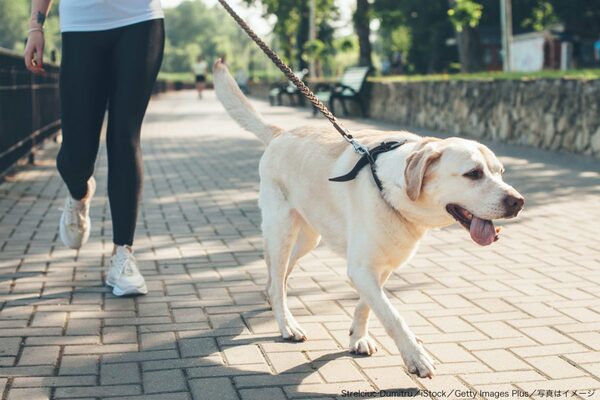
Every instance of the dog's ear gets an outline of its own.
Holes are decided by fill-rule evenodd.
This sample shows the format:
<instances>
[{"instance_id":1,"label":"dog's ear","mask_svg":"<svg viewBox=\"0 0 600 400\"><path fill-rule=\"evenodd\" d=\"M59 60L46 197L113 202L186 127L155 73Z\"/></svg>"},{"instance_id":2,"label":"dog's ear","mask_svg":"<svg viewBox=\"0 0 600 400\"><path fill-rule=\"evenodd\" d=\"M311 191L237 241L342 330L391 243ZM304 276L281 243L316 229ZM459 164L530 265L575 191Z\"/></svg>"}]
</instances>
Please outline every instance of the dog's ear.
<instances>
[{"instance_id":1,"label":"dog's ear","mask_svg":"<svg viewBox=\"0 0 600 400\"><path fill-rule=\"evenodd\" d=\"M404 173L406 188L406 192L409 198L413 201L418 200L422 188L425 176L429 167L441 157L441 151L434 148L433 144L427 144L420 149L415 151L408 157Z\"/></svg>"}]
</instances>

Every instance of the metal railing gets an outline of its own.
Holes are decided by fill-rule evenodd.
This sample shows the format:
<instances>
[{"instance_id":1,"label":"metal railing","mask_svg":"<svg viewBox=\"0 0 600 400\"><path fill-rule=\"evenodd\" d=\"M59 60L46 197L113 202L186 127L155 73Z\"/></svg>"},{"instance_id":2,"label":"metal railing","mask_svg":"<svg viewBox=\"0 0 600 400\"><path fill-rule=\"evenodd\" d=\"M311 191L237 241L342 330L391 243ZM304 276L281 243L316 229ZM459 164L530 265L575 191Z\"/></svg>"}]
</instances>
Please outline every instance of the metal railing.
<instances>
[{"instance_id":1,"label":"metal railing","mask_svg":"<svg viewBox=\"0 0 600 400\"><path fill-rule=\"evenodd\" d=\"M56 135L60 128L59 81L59 70L58 66L46 63L44 67L46 71L45 75L34 75L25 68L22 55L18 53L0 48L0 177L20 159L29 156L30 161L33 161L33 151L35 147L47 139Z\"/></svg>"}]
</instances>

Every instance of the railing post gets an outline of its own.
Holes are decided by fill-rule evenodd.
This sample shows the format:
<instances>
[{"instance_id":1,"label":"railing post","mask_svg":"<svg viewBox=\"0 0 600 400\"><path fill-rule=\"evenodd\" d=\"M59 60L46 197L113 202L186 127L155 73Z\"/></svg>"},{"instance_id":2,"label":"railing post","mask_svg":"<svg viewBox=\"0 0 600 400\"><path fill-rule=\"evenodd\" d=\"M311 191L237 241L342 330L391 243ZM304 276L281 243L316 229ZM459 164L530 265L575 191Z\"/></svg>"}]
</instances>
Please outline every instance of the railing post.
<instances>
[{"instance_id":1,"label":"railing post","mask_svg":"<svg viewBox=\"0 0 600 400\"><path fill-rule=\"evenodd\" d=\"M0 179L19 159L31 163L35 163L35 147L56 133L60 128L60 110L58 106L58 67L50 62L44 65L47 72L44 76L34 76L25 68L21 54L0 47Z\"/></svg>"},{"instance_id":2,"label":"railing post","mask_svg":"<svg viewBox=\"0 0 600 400\"><path fill-rule=\"evenodd\" d=\"M36 77L34 74L30 74L30 89L31 93L30 97L31 101L31 112L32 132L35 128L34 127L39 125L36 120L38 116L36 104L36 91L35 86L36 82ZM35 137L32 137L31 140L29 152L28 157L28 164L34 164L35 160L34 150L35 146Z\"/></svg>"}]
</instances>

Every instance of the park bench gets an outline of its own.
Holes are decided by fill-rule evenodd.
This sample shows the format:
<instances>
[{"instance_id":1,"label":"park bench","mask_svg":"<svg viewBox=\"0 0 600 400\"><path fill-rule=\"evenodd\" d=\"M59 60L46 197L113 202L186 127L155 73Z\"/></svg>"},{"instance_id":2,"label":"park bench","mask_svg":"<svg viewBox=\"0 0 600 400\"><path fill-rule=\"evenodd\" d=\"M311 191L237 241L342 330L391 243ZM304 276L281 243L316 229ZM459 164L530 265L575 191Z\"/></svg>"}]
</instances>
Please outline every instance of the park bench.
<instances>
[{"instance_id":1,"label":"park bench","mask_svg":"<svg viewBox=\"0 0 600 400\"><path fill-rule=\"evenodd\" d=\"M273 84L270 89L269 94L269 100L271 105L274 106L277 102L277 105L282 105L282 95L287 95L292 105L296 105L295 97L298 96L298 103L303 106L304 102L304 98L296 86L290 80L286 83L288 84L282 83ZM302 80L308 75L309 70L305 68L304 70L294 72L295 76Z\"/></svg>"},{"instance_id":2,"label":"park bench","mask_svg":"<svg viewBox=\"0 0 600 400\"><path fill-rule=\"evenodd\" d=\"M371 68L369 67L350 67L345 70L339 82L334 85L321 83L316 86L315 90L317 98L329 106L332 113L334 112L334 103L336 99L340 100L343 108L344 115L348 115L348 110L346 104L347 99L357 102L361 110L363 116L366 116L366 109L363 97L363 88ZM318 111L313 105L313 116Z\"/></svg>"}]
</instances>

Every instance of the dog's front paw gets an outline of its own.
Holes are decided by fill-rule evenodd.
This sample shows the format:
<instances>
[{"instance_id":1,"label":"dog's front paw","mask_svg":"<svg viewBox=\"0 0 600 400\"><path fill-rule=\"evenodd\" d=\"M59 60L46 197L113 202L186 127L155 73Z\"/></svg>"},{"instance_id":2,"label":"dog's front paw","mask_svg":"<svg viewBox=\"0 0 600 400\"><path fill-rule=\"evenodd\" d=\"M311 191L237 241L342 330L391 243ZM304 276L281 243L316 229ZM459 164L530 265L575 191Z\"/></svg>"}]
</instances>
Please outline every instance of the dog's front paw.
<instances>
[{"instance_id":1,"label":"dog's front paw","mask_svg":"<svg viewBox=\"0 0 600 400\"><path fill-rule=\"evenodd\" d=\"M378 350L374 339L367 335L359 338L355 338L351 336L350 343L350 352L355 354L369 356L373 354Z\"/></svg>"},{"instance_id":2,"label":"dog's front paw","mask_svg":"<svg viewBox=\"0 0 600 400\"><path fill-rule=\"evenodd\" d=\"M282 334L283 339L286 340L296 342L302 342L307 340L307 336L305 331L296 323L288 323L285 328Z\"/></svg>"},{"instance_id":3,"label":"dog's front paw","mask_svg":"<svg viewBox=\"0 0 600 400\"><path fill-rule=\"evenodd\" d=\"M401 351L401 354L409 373L414 374L422 378L432 378L435 373L435 364L433 360L420 343L413 343L404 350Z\"/></svg>"}]
</instances>

